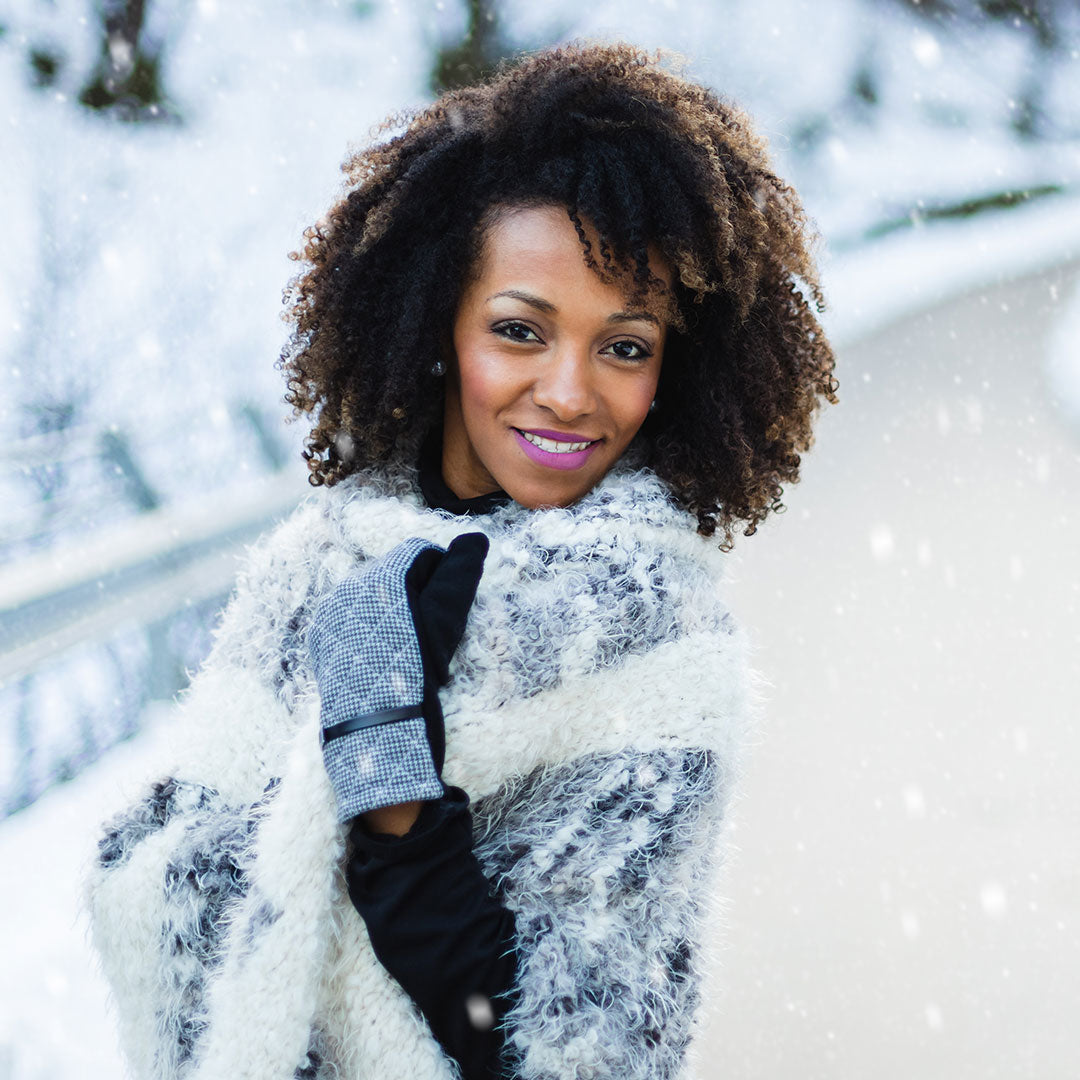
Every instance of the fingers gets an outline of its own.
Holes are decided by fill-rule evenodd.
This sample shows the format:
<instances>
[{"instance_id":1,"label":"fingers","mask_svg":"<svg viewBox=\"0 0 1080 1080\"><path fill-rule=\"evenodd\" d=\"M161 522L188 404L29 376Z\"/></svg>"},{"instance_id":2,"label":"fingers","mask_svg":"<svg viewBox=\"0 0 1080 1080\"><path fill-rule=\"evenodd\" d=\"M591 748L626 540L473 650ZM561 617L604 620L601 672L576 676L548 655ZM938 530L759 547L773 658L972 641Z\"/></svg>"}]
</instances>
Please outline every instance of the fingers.
<instances>
[{"instance_id":1,"label":"fingers","mask_svg":"<svg viewBox=\"0 0 1080 1080\"><path fill-rule=\"evenodd\" d=\"M416 611L422 625L428 658L441 685L449 680L449 664L460 642L482 573L489 542L483 533L473 532L458 536L452 541L417 598Z\"/></svg>"},{"instance_id":2,"label":"fingers","mask_svg":"<svg viewBox=\"0 0 1080 1080\"><path fill-rule=\"evenodd\" d=\"M405 575L405 583L407 591L413 595L419 594L427 587L428 583L444 557L444 551L441 547L429 546L421 550L413 560Z\"/></svg>"},{"instance_id":3,"label":"fingers","mask_svg":"<svg viewBox=\"0 0 1080 1080\"><path fill-rule=\"evenodd\" d=\"M483 532L471 532L456 536L448 546L443 568L439 568L441 573L465 574L472 582L473 595L482 574L483 565L489 548L489 538ZM453 570L445 569L452 565Z\"/></svg>"}]
</instances>

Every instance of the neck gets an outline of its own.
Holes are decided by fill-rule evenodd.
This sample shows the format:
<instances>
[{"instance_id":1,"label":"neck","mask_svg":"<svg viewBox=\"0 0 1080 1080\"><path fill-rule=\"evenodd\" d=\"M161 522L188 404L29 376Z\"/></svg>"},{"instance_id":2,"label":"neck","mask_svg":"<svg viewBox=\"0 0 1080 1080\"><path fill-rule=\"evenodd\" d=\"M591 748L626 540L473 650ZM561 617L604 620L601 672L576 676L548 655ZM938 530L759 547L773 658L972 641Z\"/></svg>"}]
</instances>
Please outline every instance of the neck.
<instances>
[{"instance_id":1,"label":"neck","mask_svg":"<svg viewBox=\"0 0 1080 1080\"><path fill-rule=\"evenodd\" d=\"M511 500L498 486L473 494L462 495L462 491L471 489L449 483L445 467L444 441L441 428L437 427L429 432L422 445L419 462L419 482L422 494L429 507L446 510L455 514L485 513Z\"/></svg>"}]
</instances>

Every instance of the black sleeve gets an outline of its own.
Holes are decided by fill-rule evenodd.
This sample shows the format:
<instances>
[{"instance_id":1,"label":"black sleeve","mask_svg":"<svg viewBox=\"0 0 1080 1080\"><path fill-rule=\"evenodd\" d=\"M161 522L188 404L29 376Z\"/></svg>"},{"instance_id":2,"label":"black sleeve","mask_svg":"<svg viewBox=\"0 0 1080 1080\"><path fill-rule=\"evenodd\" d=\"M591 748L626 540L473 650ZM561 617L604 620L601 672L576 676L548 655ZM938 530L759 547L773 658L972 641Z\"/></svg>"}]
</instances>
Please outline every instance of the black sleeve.
<instances>
[{"instance_id":1,"label":"black sleeve","mask_svg":"<svg viewBox=\"0 0 1080 1080\"><path fill-rule=\"evenodd\" d=\"M415 824L404 837L368 833L358 817L350 828L351 850L345 867L350 898L366 925L377 958L415 1002L447 1054L459 1062L464 1080L493 1080L504 1075L501 1056L504 1042L502 1020L510 1006L517 965L514 917L493 892L473 852L469 798L462 789L448 786L442 799L426 802Z\"/></svg>"}]
</instances>

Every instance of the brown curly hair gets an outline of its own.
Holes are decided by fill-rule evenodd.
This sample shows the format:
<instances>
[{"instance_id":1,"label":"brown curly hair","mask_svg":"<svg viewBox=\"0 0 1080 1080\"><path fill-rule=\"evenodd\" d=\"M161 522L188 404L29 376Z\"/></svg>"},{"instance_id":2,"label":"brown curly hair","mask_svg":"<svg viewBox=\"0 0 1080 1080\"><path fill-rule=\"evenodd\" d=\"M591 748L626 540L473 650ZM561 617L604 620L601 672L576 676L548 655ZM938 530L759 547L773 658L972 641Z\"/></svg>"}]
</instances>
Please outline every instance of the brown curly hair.
<instances>
[{"instance_id":1,"label":"brown curly hair","mask_svg":"<svg viewBox=\"0 0 1080 1080\"><path fill-rule=\"evenodd\" d=\"M820 314L826 307L810 250L817 241L796 193L771 170L764 140L753 132L748 116L731 102L661 66L661 59L629 45L572 44L544 50L503 66L491 81L447 93L421 112L388 120L378 131L405 130L354 154L345 162L346 191L322 221L305 231L304 270L291 281L284 297L293 331L281 357L294 414L315 415L305 452L312 485L333 484L356 470L385 463L406 434L424 433L442 419L442 384L430 371L447 346L460 296L478 260L485 222L498 206L561 204L577 226L587 263L603 277L628 279L637 294L656 292L647 250L654 243L674 269L675 316L665 350L656 403L637 436L647 463L666 482L676 501L697 516L702 536L723 530L723 547L731 548L733 522L742 520L749 536L770 511L783 511L781 483L799 480L800 453L812 445L811 419L823 399L836 403L833 352L803 292ZM596 230L599 259L586 238L583 219Z\"/></svg>"}]
</instances>

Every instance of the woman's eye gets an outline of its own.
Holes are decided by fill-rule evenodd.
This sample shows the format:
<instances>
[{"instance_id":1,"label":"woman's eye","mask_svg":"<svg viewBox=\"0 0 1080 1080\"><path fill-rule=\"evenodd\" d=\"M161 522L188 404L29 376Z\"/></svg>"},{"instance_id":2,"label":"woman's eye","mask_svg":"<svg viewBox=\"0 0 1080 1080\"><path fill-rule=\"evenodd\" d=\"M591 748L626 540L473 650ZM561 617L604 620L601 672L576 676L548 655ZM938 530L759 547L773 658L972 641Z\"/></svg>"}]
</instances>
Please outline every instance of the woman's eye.
<instances>
[{"instance_id":1,"label":"woman's eye","mask_svg":"<svg viewBox=\"0 0 1080 1080\"><path fill-rule=\"evenodd\" d=\"M532 328L521 322L504 322L493 327L493 332L506 337L514 341L525 342L540 339Z\"/></svg>"},{"instance_id":2,"label":"woman's eye","mask_svg":"<svg viewBox=\"0 0 1080 1080\"><path fill-rule=\"evenodd\" d=\"M608 347L619 359L643 361L651 356L652 352L640 343L632 340L619 340Z\"/></svg>"}]
</instances>

